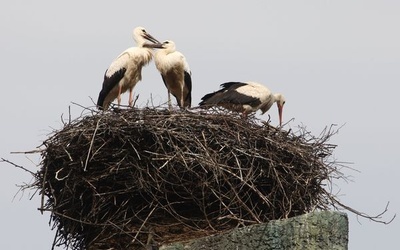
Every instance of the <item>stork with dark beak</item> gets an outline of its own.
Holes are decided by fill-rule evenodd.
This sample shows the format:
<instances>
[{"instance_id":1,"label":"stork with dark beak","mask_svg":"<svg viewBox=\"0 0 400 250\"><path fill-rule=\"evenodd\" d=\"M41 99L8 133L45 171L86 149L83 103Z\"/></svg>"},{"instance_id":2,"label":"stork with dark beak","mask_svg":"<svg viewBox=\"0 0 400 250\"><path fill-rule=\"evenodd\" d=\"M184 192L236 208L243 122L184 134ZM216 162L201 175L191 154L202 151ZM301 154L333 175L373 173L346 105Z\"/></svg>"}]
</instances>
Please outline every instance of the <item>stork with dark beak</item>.
<instances>
[{"instance_id":1,"label":"stork with dark beak","mask_svg":"<svg viewBox=\"0 0 400 250\"><path fill-rule=\"evenodd\" d=\"M99 94L97 105L99 109L106 110L116 98L119 106L121 102L121 94L129 90L129 106L133 106L133 90L136 85L142 78L141 72L143 66L147 65L153 58L152 49L149 45L153 43L159 44L160 42L148 33L146 31L143 27L138 27L133 30L133 38L138 46L127 49L118 56L111 64L105 73L102 88Z\"/></svg>"},{"instance_id":2,"label":"stork with dark beak","mask_svg":"<svg viewBox=\"0 0 400 250\"><path fill-rule=\"evenodd\" d=\"M154 48L160 49L155 53L155 64L161 75L164 83L168 91L168 103L170 110L172 106L171 104L170 93L175 97L179 107L183 109L191 107L191 94L192 86L191 71L184 55L180 52L176 50L176 47L174 42L170 40L166 40L161 44L156 44L148 45Z\"/></svg>"}]
</instances>

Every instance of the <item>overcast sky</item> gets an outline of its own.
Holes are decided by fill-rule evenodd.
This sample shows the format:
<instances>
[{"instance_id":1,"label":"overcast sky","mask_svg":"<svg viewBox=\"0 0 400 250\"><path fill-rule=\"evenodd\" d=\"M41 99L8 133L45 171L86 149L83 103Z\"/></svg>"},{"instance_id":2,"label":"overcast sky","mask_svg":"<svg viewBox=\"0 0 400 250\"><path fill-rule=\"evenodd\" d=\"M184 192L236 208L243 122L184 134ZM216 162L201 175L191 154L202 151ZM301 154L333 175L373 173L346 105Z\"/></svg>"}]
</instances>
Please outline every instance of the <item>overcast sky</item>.
<instances>
[{"instance_id":1,"label":"overcast sky","mask_svg":"<svg viewBox=\"0 0 400 250\"><path fill-rule=\"evenodd\" d=\"M344 125L330 142L338 145L333 156L339 161L353 163L349 166L361 172L344 169L344 174L352 176L353 183L338 182L341 202L371 215L382 212L389 200L389 210L383 219L387 220L400 211L400 168L399 103L398 98L400 87L400 0L350 0L202 1L117 1L26 1L16 0L2 3L0 8L1 102L0 156L13 161L35 171L40 159L37 155L11 155L10 151L29 151L40 145L54 129L62 129L61 116L67 117L70 105L73 118L79 116L82 110L71 102L86 106L92 106L101 88L104 71L118 54L127 48L133 46L132 31L135 26L144 26L150 34L161 40L171 39L186 57L193 73L193 105L197 104L203 95L218 89L219 84L228 81L255 81L265 84L274 92L284 93L286 100L284 120L294 119L284 129L295 129L301 124L317 136L326 126L333 124ZM49 226L49 212L42 215L37 210L41 200L37 195L30 199L32 192L18 193L16 185L32 181L29 174L1 162L0 167L0 249L50 249L55 233ZM399 218L388 225L378 224L348 213L350 224L350 236L349 249L397 249L400 229ZM143 80L135 89L135 94L139 94L138 105L144 107L151 97L156 105L166 102L168 95L153 62L143 70ZM269 112L273 124L277 124L277 111L274 105ZM127 93L122 99L125 105L129 99Z\"/></svg>"}]
</instances>

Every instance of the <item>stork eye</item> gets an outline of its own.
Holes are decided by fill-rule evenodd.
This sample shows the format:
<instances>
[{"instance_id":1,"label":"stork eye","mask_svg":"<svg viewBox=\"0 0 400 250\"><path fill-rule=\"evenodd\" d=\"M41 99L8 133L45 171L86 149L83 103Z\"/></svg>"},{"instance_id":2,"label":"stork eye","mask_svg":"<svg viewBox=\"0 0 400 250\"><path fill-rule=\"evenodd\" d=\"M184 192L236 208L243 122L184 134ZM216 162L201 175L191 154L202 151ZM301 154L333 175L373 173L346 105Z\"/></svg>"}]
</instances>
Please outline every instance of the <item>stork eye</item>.
<instances>
[{"instance_id":1,"label":"stork eye","mask_svg":"<svg viewBox=\"0 0 400 250\"><path fill-rule=\"evenodd\" d=\"M142 29L142 32L146 33L146 30L144 29Z\"/></svg>"},{"instance_id":2,"label":"stork eye","mask_svg":"<svg viewBox=\"0 0 400 250\"><path fill-rule=\"evenodd\" d=\"M169 41L165 41L165 44L169 44Z\"/></svg>"}]
</instances>

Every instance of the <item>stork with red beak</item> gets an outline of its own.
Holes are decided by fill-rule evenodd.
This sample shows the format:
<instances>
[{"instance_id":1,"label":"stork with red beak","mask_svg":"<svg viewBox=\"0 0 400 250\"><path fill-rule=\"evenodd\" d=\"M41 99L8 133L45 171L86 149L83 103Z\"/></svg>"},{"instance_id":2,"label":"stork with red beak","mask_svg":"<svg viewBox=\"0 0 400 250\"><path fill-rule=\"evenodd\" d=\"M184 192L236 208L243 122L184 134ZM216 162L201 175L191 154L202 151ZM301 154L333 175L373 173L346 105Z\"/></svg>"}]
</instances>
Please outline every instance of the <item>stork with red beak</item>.
<instances>
[{"instance_id":1,"label":"stork with red beak","mask_svg":"<svg viewBox=\"0 0 400 250\"><path fill-rule=\"evenodd\" d=\"M121 94L129 90L129 106L133 106L133 90L135 86L142 78L141 72L143 66L147 65L153 58L152 49L148 46L152 43L156 43L159 44L159 41L152 36L142 27L138 27L133 30L133 37L138 46L129 48L123 52L114 60L106 71L104 77L103 85L98 97L97 106L100 110L106 110L116 98L119 106L121 102Z\"/></svg>"},{"instance_id":2,"label":"stork with red beak","mask_svg":"<svg viewBox=\"0 0 400 250\"><path fill-rule=\"evenodd\" d=\"M202 100L199 104L200 107L207 108L214 106L219 106L235 112L241 112L245 118L249 113L261 110L262 114L268 111L275 102L277 103L279 116L279 124L282 125L282 115L283 107L285 103L285 99L283 95L278 93L273 94L270 90L260 83L252 82L227 82L220 85L221 89L212 93L207 94L200 99Z\"/></svg>"}]
</instances>

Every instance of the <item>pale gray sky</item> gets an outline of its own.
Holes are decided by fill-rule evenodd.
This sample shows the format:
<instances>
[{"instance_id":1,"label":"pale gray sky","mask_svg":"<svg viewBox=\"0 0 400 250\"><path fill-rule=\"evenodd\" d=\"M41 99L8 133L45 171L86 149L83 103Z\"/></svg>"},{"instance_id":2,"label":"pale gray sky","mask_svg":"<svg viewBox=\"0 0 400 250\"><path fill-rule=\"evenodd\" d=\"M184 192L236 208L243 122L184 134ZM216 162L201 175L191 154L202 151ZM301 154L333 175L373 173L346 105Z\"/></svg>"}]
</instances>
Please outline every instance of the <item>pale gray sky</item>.
<instances>
[{"instance_id":1,"label":"pale gray sky","mask_svg":"<svg viewBox=\"0 0 400 250\"><path fill-rule=\"evenodd\" d=\"M53 130L62 128L60 117L67 114L72 101L88 107L92 105L90 98L96 100L101 87L104 71L119 53L133 45L132 29L139 25L160 40L172 39L186 57L193 73L193 104L197 104L204 94L218 89L219 84L228 81L255 81L265 84L274 92L282 92L287 100L284 112L284 120L295 119L285 127L296 129L298 125L304 125L317 136L324 127L332 124L345 125L331 142L338 145L334 155L338 161L353 162L350 166L360 171L344 170L345 174L352 175L354 182L338 183L341 201L354 208L373 215L381 212L389 200L390 204L385 220L400 211L399 125L400 119L397 110L400 106L397 96L400 89L400 2L396 0L350 0L202 1L187 2L179 1L71 1L65 2L16 0L1 4L0 13L1 40L0 59L2 70L0 156L21 164L35 172L39 159L37 155L10 155L10 151L28 151L41 144ZM14 185L32 181L30 175L5 164L0 164L0 196L2 200L0 208L0 249L50 249L55 232L48 226L49 212L42 215L37 211L41 201L37 195L31 201L29 192L15 196L19 188ZM389 225L378 224L348 213L350 221L350 249L394 249L398 246L399 218ZM155 105L167 101L167 93L155 66L151 64L143 70L143 81L138 84L134 94L140 94L138 104L144 106L152 95ZM274 107L269 111L273 124L277 124L277 111ZM80 116L81 109L72 105L72 117ZM123 102L127 103L127 95L123 95Z\"/></svg>"}]
</instances>

